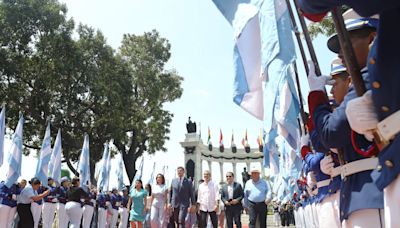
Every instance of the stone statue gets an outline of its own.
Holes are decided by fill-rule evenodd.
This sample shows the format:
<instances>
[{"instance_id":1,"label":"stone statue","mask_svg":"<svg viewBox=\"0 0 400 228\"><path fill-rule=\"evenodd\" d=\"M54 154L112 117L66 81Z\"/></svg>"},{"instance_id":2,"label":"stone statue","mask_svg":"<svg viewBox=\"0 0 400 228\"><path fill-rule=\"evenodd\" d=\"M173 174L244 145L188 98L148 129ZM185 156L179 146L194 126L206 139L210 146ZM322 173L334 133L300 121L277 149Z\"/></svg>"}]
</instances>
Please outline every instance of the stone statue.
<instances>
[{"instance_id":1,"label":"stone statue","mask_svg":"<svg viewBox=\"0 0 400 228\"><path fill-rule=\"evenodd\" d=\"M244 167L244 171L242 173L243 189L244 188L246 183L250 178L250 176L246 169L246 167Z\"/></svg>"},{"instance_id":2,"label":"stone statue","mask_svg":"<svg viewBox=\"0 0 400 228\"><path fill-rule=\"evenodd\" d=\"M188 118L188 123L186 124L187 132L190 133L196 133L197 131L196 123L191 121L191 117Z\"/></svg>"}]
</instances>

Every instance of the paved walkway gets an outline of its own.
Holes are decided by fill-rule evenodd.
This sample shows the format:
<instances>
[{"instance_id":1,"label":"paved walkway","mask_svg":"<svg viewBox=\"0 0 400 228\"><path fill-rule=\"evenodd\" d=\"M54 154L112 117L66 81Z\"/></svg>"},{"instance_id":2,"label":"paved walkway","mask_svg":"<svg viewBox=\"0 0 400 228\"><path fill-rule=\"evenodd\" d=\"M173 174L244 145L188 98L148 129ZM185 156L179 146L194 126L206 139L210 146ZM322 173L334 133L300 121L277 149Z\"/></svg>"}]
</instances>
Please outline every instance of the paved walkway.
<instances>
[{"instance_id":1,"label":"paved walkway","mask_svg":"<svg viewBox=\"0 0 400 228\"><path fill-rule=\"evenodd\" d=\"M279 227L283 227L281 226L275 226L275 224L273 220L273 215L268 215L267 218L267 227L270 228L270 227L274 228ZM241 219L242 223L242 227L244 228L248 228L248 215L246 214L242 214ZM295 226L288 226L291 228L295 228Z\"/></svg>"}]
</instances>

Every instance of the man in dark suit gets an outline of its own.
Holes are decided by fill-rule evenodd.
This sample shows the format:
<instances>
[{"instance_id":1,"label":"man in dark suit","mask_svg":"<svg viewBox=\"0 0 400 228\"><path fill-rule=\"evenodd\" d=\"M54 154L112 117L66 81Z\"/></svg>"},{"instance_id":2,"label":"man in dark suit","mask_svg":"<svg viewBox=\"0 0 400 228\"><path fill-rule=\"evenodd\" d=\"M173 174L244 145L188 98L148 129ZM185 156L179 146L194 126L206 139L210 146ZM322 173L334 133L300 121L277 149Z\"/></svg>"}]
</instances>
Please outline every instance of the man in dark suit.
<instances>
[{"instance_id":1,"label":"man in dark suit","mask_svg":"<svg viewBox=\"0 0 400 228\"><path fill-rule=\"evenodd\" d=\"M239 183L235 182L234 181L234 176L233 172L227 172L226 176L227 182L227 184L224 184L221 190L221 199L225 206L225 213L226 217L227 225L228 228L233 228L233 222L234 220L237 228L241 228L241 222L240 215L241 217L241 212L243 209L241 201L242 201L244 193L242 187Z\"/></svg>"},{"instance_id":2,"label":"man in dark suit","mask_svg":"<svg viewBox=\"0 0 400 228\"><path fill-rule=\"evenodd\" d=\"M191 206L190 210L194 210L195 205L194 189L191 181L184 177L185 169L182 167L178 167L177 172L178 178L173 179L171 183L170 196L170 207L173 208L173 213L174 227L185 228L185 220L189 207Z\"/></svg>"}]
</instances>

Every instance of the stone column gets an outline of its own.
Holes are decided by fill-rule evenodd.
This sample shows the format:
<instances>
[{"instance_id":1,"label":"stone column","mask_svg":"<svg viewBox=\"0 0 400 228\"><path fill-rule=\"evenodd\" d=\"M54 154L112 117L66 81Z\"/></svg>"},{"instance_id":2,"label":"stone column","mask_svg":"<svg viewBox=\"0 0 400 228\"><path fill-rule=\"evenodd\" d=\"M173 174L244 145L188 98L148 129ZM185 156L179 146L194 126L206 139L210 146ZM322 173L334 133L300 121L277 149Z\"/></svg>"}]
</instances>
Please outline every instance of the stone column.
<instances>
[{"instance_id":1,"label":"stone column","mask_svg":"<svg viewBox=\"0 0 400 228\"><path fill-rule=\"evenodd\" d=\"M208 160L209 171L212 173L212 161L210 160ZM200 175L203 175L203 171L202 174Z\"/></svg>"},{"instance_id":2,"label":"stone column","mask_svg":"<svg viewBox=\"0 0 400 228\"><path fill-rule=\"evenodd\" d=\"M236 168L236 164L238 163L234 162L232 163L233 167L234 179L234 181L237 181L237 173L235 172L237 172Z\"/></svg>"},{"instance_id":3,"label":"stone column","mask_svg":"<svg viewBox=\"0 0 400 228\"><path fill-rule=\"evenodd\" d=\"M221 181L222 181L226 180L224 179L223 166L223 162L219 162L220 169L220 173Z\"/></svg>"}]
</instances>

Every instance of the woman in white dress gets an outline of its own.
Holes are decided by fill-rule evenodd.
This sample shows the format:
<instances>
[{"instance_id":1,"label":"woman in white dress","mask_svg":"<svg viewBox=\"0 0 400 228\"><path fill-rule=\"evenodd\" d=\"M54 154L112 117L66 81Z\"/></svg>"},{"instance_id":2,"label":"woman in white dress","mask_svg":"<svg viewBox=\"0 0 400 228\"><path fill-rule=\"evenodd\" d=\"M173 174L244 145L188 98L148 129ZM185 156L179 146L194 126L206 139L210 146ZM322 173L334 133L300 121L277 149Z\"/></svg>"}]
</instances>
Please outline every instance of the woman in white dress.
<instances>
[{"instance_id":1,"label":"woman in white dress","mask_svg":"<svg viewBox=\"0 0 400 228\"><path fill-rule=\"evenodd\" d=\"M165 222L165 218L167 206L167 197L168 189L166 185L165 184L165 179L163 175L159 173L156 177L156 184L153 188L153 189L151 197L151 228L163 228L167 227Z\"/></svg>"}]
</instances>

